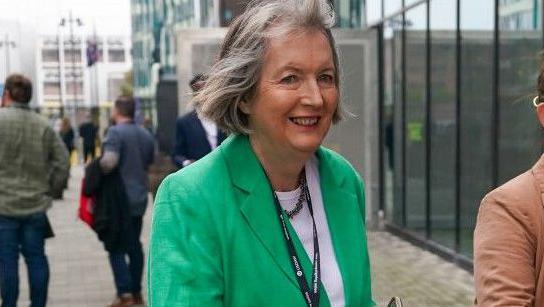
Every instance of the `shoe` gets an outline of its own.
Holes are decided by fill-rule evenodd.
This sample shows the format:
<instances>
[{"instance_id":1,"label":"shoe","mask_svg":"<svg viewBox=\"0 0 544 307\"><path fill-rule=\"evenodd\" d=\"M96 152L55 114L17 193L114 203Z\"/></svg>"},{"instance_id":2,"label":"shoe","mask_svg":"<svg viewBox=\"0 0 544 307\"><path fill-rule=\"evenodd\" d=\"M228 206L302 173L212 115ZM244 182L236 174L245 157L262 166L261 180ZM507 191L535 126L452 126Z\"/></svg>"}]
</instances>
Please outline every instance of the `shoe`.
<instances>
[{"instance_id":1,"label":"shoe","mask_svg":"<svg viewBox=\"0 0 544 307\"><path fill-rule=\"evenodd\" d=\"M133 306L145 306L145 304L142 295L139 293L132 295L133 301Z\"/></svg>"},{"instance_id":2,"label":"shoe","mask_svg":"<svg viewBox=\"0 0 544 307\"><path fill-rule=\"evenodd\" d=\"M133 305L135 303L131 294L122 294L122 295L116 298L108 307L129 307Z\"/></svg>"}]
</instances>

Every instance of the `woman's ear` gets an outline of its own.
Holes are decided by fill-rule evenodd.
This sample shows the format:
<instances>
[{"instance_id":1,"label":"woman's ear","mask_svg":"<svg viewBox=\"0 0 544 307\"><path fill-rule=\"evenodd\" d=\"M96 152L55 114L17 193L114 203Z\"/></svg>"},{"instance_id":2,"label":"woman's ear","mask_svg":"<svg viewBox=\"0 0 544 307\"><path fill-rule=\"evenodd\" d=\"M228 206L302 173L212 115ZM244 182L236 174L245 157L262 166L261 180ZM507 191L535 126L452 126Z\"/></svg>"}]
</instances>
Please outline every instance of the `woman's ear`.
<instances>
[{"instance_id":1,"label":"woman's ear","mask_svg":"<svg viewBox=\"0 0 544 307\"><path fill-rule=\"evenodd\" d=\"M251 112L251 108L249 103L245 100L241 100L239 106L240 109L244 114L249 115Z\"/></svg>"},{"instance_id":2,"label":"woman's ear","mask_svg":"<svg viewBox=\"0 0 544 307\"><path fill-rule=\"evenodd\" d=\"M536 110L537 116L540 122L542 127L544 127L544 103L541 103L536 106Z\"/></svg>"}]
</instances>

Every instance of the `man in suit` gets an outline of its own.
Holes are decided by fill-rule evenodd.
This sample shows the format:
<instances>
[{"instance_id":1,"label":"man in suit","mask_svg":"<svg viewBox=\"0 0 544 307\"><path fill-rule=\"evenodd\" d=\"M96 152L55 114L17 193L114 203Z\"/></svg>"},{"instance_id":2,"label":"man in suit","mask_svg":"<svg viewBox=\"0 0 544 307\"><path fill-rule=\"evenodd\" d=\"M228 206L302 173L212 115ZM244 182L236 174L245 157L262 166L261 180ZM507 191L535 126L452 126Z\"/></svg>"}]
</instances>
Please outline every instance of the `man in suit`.
<instances>
[{"instance_id":1,"label":"man in suit","mask_svg":"<svg viewBox=\"0 0 544 307\"><path fill-rule=\"evenodd\" d=\"M206 155L218 146L227 137L224 133L218 129L216 125L211 121L201 117L194 110L177 119L176 124L176 135L173 154L172 152L172 161L178 168L182 168L192 163ZM194 76L190 83L191 88L195 94L203 87L206 78L201 74Z\"/></svg>"}]
</instances>

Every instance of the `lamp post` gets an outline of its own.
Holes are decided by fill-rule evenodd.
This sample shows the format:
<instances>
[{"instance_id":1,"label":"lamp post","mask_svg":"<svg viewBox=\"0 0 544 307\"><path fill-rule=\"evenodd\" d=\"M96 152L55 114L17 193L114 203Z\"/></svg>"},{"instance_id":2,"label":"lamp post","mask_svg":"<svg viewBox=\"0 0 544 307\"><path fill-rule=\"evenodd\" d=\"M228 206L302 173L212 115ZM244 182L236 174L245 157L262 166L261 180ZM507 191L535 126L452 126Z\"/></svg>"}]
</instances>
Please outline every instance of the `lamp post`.
<instances>
[{"instance_id":1,"label":"lamp post","mask_svg":"<svg viewBox=\"0 0 544 307\"><path fill-rule=\"evenodd\" d=\"M74 36L74 26L84 26L80 18L74 18L70 10L68 18L62 18L59 25L63 28L68 23L69 30L69 34L71 57L72 66L71 69L71 79L73 87L73 99L71 104L69 104L71 119L73 125L77 124L76 123L75 116L76 116L77 104L79 88L78 79L79 75L83 78L82 69L80 74L78 74L76 72L76 42ZM82 62L81 54L81 50L79 56ZM74 129L74 133L77 133L77 129Z\"/></svg>"},{"instance_id":2,"label":"lamp post","mask_svg":"<svg viewBox=\"0 0 544 307\"><path fill-rule=\"evenodd\" d=\"M0 48L5 48L5 74L4 79L6 79L9 74L10 70L10 54L9 52L11 48L15 48L16 46L15 42L10 40L8 34L5 34L4 38L0 43Z\"/></svg>"},{"instance_id":3,"label":"lamp post","mask_svg":"<svg viewBox=\"0 0 544 307\"><path fill-rule=\"evenodd\" d=\"M64 91L65 89L64 85L65 83L63 75L63 71L64 55L62 54L64 51L63 42L61 39L60 29L62 22L57 25L57 43L58 65L58 69L59 91L60 99L59 114L62 119L64 116L64 109L66 104L65 99Z\"/></svg>"}]
</instances>

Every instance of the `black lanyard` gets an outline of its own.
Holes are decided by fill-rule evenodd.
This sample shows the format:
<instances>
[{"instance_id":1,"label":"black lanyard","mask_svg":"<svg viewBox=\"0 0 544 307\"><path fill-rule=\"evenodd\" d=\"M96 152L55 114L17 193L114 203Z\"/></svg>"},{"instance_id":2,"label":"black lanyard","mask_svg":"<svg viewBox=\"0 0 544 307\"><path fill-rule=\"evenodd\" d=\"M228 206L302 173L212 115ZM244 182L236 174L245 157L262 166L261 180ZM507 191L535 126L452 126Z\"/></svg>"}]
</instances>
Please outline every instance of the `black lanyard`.
<instances>
[{"instance_id":1,"label":"black lanyard","mask_svg":"<svg viewBox=\"0 0 544 307\"><path fill-rule=\"evenodd\" d=\"M296 277L301 293L309 307L315 307L319 306L319 292L321 276L320 275L320 259L319 246L315 220L314 221L313 211L310 194L307 185L303 185L301 189L301 193L304 193L309 209L312 220L313 230L313 239L314 251L312 271L313 271L312 278L312 292L310 292L301 263L297 254L292 240L290 236L285 222L282 208L275 192L273 191L274 198L278 216L283 228L283 233L287 246L292 266L295 272Z\"/></svg>"}]
</instances>

